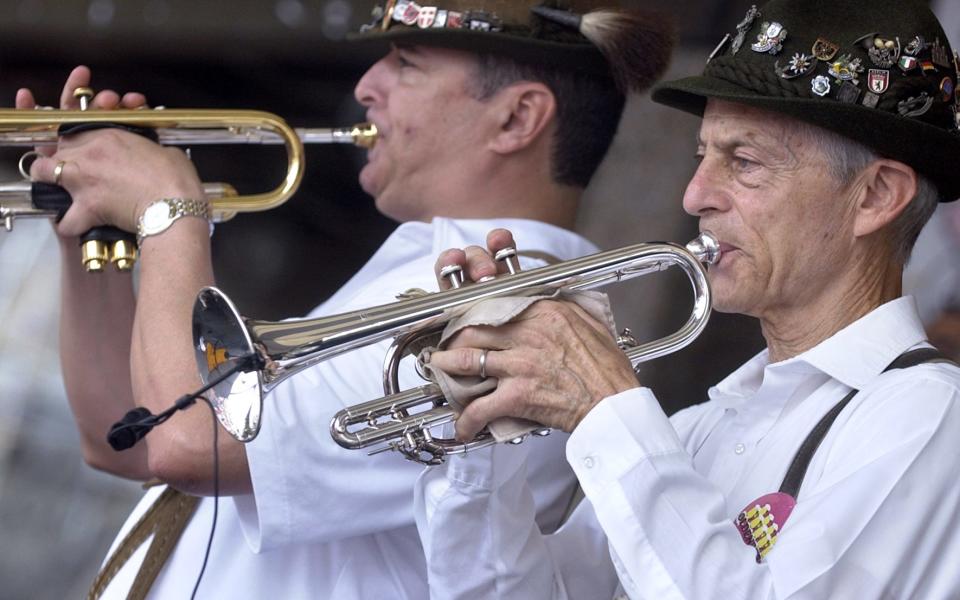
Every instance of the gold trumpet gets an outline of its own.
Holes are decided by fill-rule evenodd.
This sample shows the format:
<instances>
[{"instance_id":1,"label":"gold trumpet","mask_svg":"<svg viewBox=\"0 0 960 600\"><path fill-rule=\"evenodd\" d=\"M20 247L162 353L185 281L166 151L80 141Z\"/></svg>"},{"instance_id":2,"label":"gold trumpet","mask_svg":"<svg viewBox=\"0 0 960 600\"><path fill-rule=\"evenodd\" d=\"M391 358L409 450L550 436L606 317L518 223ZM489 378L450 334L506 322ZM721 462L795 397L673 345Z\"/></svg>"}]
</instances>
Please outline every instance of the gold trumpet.
<instances>
[{"instance_id":1,"label":"gold trumpet","mask_svg":"<svg viewBox=\"0 0 960 600\"><path fill-rule=\"evenodd\" d=\"M97 111L88 109L94 90L79 87L75 94L80 100L80 110L22 110L0 109L0 147L35 147L55 145L60 137L84 130L110 127L133 130L166 145L182 146L248 144L285 146L287 155L287 176L272 190L261 194L239 195L233 187L224 183L205 184L215 222L226 221L239 212L265 211L281 205L295 193L303 177L304 165L304 144L349 144L369 148L376 143L378 132L374 125L366 124L334 129L293 129L279 116L266 112L247 110L187 109L158 109ZM9 232L14 222L18 218L58 218L70 205L70 195L58 186L25 182L0 185L0 220ZM91 270L102 270L103 257L111 255L102 242L93 241L84 246L84 264ZM134 264L129 255L121 255L119 265L128 269ZM21 172L25 174L25 169L21 158Z\"/></svg>"},{"instance_id":2,"label":"gold trumpet","mask_svg":"<svg viewBox=\"0 0 960 600\"><path fill-rule=\"evenodd\" d=\"M693 289L693 306L689 319L679 330L663 338L640 344L626 330L617 341L633 365L674 352L688 345L704 330L711 310L711 295L703 263L713 264L720 258L719 243L713 235L706 231L686 246L662 243L638 244L520 273L514 248L498 252L496 259L505 262L510 273L485 283L461 287L459 267L447 269L444 275L450 277L453 289L403 300L389 304L321 318L272 322L244 319L223 292L209 287L200 292L193 310L193 340L200 376L206 385L221 379L212 389L210 396L220 423L234 438L247 443L259 433L263 397L282 381L306 368L347 351L392 337L396 338L384 362L384 397L339 411L331 425L331 436L340 445L351 450L381 445L383 450L395 450L414 461L437 465L448 454L462 453L494 443L488 433L466 444L432 436L430 429L450 422L456 417L435 383L400 392L397 372L408 347L426 336L435 334L447 324L452 309L486 299L504 296L532 296L563 288L581 290L595 288L679 266L687 276Z\"/></svg>"}]
</instances>

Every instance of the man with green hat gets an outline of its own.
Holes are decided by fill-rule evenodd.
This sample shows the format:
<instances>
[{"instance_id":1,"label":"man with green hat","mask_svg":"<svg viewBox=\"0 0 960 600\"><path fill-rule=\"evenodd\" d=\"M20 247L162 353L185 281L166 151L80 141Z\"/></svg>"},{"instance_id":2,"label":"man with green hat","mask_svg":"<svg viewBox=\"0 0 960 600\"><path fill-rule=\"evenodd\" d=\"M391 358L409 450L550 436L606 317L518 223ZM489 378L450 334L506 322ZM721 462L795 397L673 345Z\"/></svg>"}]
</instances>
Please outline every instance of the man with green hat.
<instances>
[{"instance_id":1,"label":"man with green hat","mask_svg":"<svg viewBox=\"0 0 960 600\"><path fill-rule=\"evenodd\" d=\"M469 439L486 423L503 416L525 418L572 433L564 449L587 497L557 533L543 536L531 518L530 494L524 481L526 448L499 447L424 473L417 489L418 521L435 598L960 598L960 541L952 527L960 518L960 482L954 468L960 453L960 369L928 345L912 299L901 295L901 274L912 244L938 202L960 197L957 58L926 3L918 0L776 0L752 9L715 49L702 75L660 85L653 99L703 117L696 147L701 162L684 195L683 208L720 239L722 257L708 269L715 309L759 318L768 347L709 391L709 400L667 418L652 391L642 387L606 328L565 302L539 302L506 327L462 330L453 350L430 354L430 367L452 374L496 377L498 389L468 405L457 421L458 438ZM467 270L490 267L475 248Z\"/></svg>"},{"instance_id":2,"label":"man with green hat","mask_svg":"<svg viewBox=\"0 0 960 600\"><path fill-rule=\"evenodd\" d=\"M114 453L103 440L110 425L137 405L157 415L180 396L199 387L191 339L190 312L198 290L213 283L205 200L196 174L184 154L117 131L88 133L63 139L55 155L34 162L33 177L65 186L75 202L58 226L65 262L62 343L65 380L89 464L118 475L143 480L154 478L198 497L224 493L208 560L204 559L218 503L206 496L195 506L185 495L154 487L135 510L96 582L91 596L186 598L197 588L201 596L245 598L426 598L426 566L413 521L410 492L421 467L390 453L372 457L338 448L329 436L328 423L338 410L382 395L381 371L387 343L364 348L319 365L283 384L265 400L262 433L246 446L219 435L219 482L214 480L210 414L202 407L180 412L125 454ZM571 231L580 195L612 142L628 91L646 89L666 67L673 41L668 27L654 16L622 11L603 12L605 29L579 34L534 14L540 1L451 0L432 6L393 1L382 7L356 42L382 44L387 52L356 85L356 96L381 134L359 178L383 213L403 223L359 273L311 316L332 314L390 302L404 289L431 289L433 256L440 247L465 244L494 226L518 229L523 248L566 259L594 251L594 246ZM135 301L129 278L113 272L95 279L78 269L75 236L97 225L110 225L141 233L140 287ZM563 444L559 436L539 450L531 476L542 524L555 527L572 492L573 476L548 446ZM136 107L144 98L103 92L93 100L97 108ZM73 89L90 84L90 71L82 67L72 74L64 89L64 107L74 107ZM161 226L146 227L142 215L155 205L172 207ZM163 523L160 513L185 526L179 542ZM408 387L418 381L411 364L404 364L400 382ZM592 10L598 2L579 0L561 4L580 11ZM22 89L17 106L31 109L33 96Z\"/></svg>"}]
</instances>

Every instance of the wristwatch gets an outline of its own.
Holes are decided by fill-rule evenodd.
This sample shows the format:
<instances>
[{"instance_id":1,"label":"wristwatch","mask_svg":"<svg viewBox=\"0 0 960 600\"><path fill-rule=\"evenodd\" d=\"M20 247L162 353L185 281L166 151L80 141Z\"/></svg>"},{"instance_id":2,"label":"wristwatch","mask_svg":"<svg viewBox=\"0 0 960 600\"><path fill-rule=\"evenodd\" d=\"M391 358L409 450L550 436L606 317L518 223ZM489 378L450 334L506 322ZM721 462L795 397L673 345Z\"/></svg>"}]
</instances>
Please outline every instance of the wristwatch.
<instances>
[{"instance_id":1,"label":"wristwatch","mask_svg":"<svg viewBox=\"0 0 960 600\"><path fill-rule=\"evenodd\" d=\"M193 199L181 198L164 198L151 203L144 211L138 219L137 234L138 245L142 243L144 238L164 232L178 219L185 216L201 217L209 222L210 217L208 202Z\"/></svg>"}]
</instances>

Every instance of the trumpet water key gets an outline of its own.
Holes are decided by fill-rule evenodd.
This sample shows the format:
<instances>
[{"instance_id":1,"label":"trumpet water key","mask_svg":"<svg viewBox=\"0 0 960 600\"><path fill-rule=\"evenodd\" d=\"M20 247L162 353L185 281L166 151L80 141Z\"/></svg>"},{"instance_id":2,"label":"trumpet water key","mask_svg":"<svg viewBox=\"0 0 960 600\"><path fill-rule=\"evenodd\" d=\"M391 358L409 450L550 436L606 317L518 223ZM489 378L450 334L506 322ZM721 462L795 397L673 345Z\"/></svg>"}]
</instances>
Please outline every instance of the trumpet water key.
<instances>
[{"instance_id":1,"label":"trumpet water key","mask_svg":"<svg viewBox=\"0 0 960 600\"><path fill-rule=\"evenodd\" d=\"M88 88L78 88L75 94L81 101L81 110L22 110L0 109L0 147L40 147L56 144L60 137L96 129L117 128L138 133L165 145L183 146L249 144L286 146L287 173L274 189L260 194L238 195L232 186L222 183L205 184L214 221L225 221L239 212L265 211L279 206L294 194L302 179L304 166L304 144L349 144L371 148L377 140L377 128L369 123L338 129L294 129L278 116L262 111L203 109L157 109L100 111L86 110L94 92ZM0 185L0 220L9 232L17 218L57 218L70 206L70 195L61 187L43 183L18 182ZM103 267L99 257L110 255L109 249L93 244L85 247L85 265L92 271ZM131 261L123 260L123 265L132 265ZM25 170L21 160L21 172Z\"/></svg>"},{"instance_id":2,"label":"trumpet water key","mask_svg":"<svg viewBox=\"0 0 960 600\"><path fill-rule=\"evenodd\" d=\"M692 285L693 304L689 320L676 332L657 340L640 344L628 334L617 340L633 365L675 352L692 342L706 326L712 305L704 264L714 264L719 258L719 242L706 231L685 247L667 243L638 244L523 272L518 271L513 248L498 254L512 272L485 283L459 287L458 273L449 274L457 283L448 291L418 296L389 304L321 318L271 322L243 318L228 298L216 288L204 288L196 300L193 316L193 339L198 367L204 383L212 381L255 353L266 367L234 374L210 390L220 424L236 439L250 442L259 432L263 398L283 380L322 361L359 347L395 337L384 363L384 397L339 411L331 423L331 435L339 445L351 449L378 447L399 451L409 459L435 465L447 454L460 453L494 443L487 433L466 444L433 436L429 429L452 421L455 416L437 385L429 384L410 390L399 390L397 371L408 346L424 337L438 333L444 327L456 308L494 297L539 295L563 288L578 290L592 289L679 266Z\"/></svg>"}]
</instances>

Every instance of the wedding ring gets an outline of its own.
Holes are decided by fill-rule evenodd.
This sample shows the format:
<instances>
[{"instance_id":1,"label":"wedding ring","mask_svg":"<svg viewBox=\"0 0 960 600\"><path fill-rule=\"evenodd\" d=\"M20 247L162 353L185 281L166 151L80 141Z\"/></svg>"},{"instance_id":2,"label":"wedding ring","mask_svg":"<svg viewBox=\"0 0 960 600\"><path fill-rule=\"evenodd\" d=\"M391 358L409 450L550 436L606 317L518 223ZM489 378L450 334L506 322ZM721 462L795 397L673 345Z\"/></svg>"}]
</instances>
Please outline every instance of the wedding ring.
<instances>
[{"instance_id":1,"label":"wedding ring","mask_svg":"<svg viewBox=\"0 0 960 600\"><path fill-rule=\"evenodd\" d=\"M480 358L479 365L480 363L479 376L483 379L487 379L486 368L487 355L489 351L488 349L484 349L481 353Z\"/></svg>"},{"instance_id":2,"label":"wedding ring","mask_svg":"<svg viewBox=\"0 0 960 600\"><path fill-rule=\"evenodd\" d=\"M55 185L60 186L61 179L66 161L59 161L56 165L53 171Z\"/></svg>"}]
</instances>

